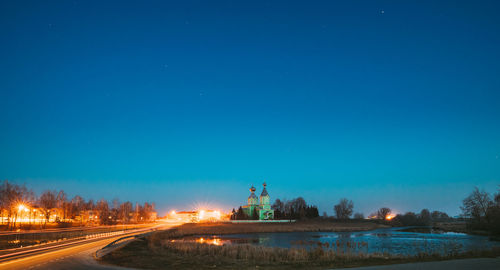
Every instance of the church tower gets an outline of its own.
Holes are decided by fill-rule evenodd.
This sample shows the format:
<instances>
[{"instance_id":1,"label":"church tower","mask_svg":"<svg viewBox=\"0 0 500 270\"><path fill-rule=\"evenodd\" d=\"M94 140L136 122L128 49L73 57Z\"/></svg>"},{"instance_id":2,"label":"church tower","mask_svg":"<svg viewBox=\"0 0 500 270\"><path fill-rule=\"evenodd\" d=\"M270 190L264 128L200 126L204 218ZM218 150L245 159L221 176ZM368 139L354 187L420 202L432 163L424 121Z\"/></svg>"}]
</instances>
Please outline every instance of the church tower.
<instances>
[{"instance_id":1,"label":"church tower","mask_svg":"<svg viewBox=\"0 0 500 270\"><path fill-rule=\"evenodd\" d=\"M263 190L260 196L260 205L261 209L264 209L269 210L270 208L270 197L266 189L267 184L264 181L263 186Z\"/></svg>"},{"instance_id":2,"label":"church tower","mask_svg":"<svg viewBox=\"0 0 500 270\"><path fill-rule=\"evenodd\" d=\"M258 205L258 200L256 195L255 194L256 188L252 185L250 189L251 193L249 197L248 198L248 205L250 206L254 206Z\"/></svg>"},{"instance_id":3,"label":"church tower","mask_svg":"<svg viewBox=\"0 0 500 270\"><path fill-rule=\"evenodd\" d=\"M271 207L270 202L270 197L268 193L266 187L267 185L264 181L263 186L263 190L261 194L259 199L260 203L258 212L259 214L259 220L267 220L274 219L274 211Z\"/></svg>"}]
</instances>

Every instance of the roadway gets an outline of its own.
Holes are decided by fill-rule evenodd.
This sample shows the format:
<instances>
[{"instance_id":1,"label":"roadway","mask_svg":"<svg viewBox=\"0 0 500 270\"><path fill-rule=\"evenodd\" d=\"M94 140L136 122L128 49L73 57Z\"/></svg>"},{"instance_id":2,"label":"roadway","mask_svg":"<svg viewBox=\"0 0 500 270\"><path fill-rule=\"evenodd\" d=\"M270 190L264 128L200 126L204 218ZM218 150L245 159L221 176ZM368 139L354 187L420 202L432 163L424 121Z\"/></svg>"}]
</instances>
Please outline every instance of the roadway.
<instances>
[{"instance_id":1,"label":"roadway","mask_svg":"<svg viewBox=\"0 0 500 270\"><path fill-rule=\"evenodd\" d=\"M0 263L0 270L7 269L11 270L42 269L58 270L73 269L101 269L127 269L121 267L111 266L99 264L94 258L95 252L112 242L123 237L121 234L120 236L110 237L103 239L98 239L90 241L83 241L74 245L35 252L37 254L31 254ZM177 224L160 226L156 229L167 229ZM126 235L138 234L142 234L146 232L142 231L136 233L128 234Z\"/></svg>"},{"instance_id":2,"label":"roadway","mask_svg":"<svg viewBox=\"0 0 500 270\"><path fill-rule=\"evenodd\" d=\"M8 231L2 231L0 232L0 236L7 235L27 234L58 233L62 232L81 231L91 230L106 229L118 229L122 228L131 229L135 228L146 227L142 224L138 225L124 225L118 224L120 225L100 226L91 226L64 228L57 228L34 230L30 230Z\"/></svg>"}]
</instances>

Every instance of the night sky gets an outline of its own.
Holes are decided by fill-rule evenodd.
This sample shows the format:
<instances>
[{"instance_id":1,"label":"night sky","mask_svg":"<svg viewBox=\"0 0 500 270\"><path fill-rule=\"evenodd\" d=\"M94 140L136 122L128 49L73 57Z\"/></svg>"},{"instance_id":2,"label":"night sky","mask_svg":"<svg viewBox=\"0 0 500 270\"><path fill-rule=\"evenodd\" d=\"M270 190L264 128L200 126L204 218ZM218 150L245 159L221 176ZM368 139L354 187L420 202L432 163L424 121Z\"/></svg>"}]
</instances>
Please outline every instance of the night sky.
<instances>
[{"instance_id":1,"label":"night sky","mask_svg":"<svg viewBox=\"0 0 500 270\"><path fill-rule=\"evenodd\" d=\"M230 209L245 203L253 183L260 194L262 181L267 181L271 200L302 196L310 203L331 214L333 206L342 196L352 199L356 210L367 214L384 205L399 211L442 210L456 216L462 199L476 186L493 193L500 182L500 3L496 1L322 1L136 1L0 1L0 178L27 185L38 192L48 189L63 189L71 196L157 202L158 210L187 209L200 205Z\"/></svg>"}]
</instances>

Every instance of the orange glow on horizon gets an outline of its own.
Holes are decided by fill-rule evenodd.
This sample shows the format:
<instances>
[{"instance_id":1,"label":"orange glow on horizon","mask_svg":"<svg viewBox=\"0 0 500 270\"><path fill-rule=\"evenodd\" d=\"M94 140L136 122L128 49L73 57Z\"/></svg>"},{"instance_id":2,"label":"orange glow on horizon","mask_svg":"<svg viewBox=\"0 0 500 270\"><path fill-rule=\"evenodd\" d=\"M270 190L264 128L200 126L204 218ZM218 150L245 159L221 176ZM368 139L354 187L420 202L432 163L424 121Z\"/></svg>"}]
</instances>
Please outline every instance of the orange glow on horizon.
<instances>
[{"instance_id":1,"label":"orange glow on horizon","mask_svg":"<svg viewBox=\"0 0 500 270\"><path fill-rule=\"evenodd\" d=\"M391 220L397 215L392 213L390 214L388 214L385 219L387 220Z\"/></svg>"}]
</instances>

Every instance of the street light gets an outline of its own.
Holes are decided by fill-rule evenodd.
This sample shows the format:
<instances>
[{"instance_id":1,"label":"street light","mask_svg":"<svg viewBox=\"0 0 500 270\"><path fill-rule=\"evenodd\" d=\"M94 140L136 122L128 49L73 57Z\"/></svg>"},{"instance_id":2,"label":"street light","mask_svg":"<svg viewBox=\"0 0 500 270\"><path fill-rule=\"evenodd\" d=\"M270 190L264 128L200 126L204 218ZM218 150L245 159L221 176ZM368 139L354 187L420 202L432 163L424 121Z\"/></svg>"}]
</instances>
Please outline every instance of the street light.
<instances>
[{"instance_id":1,"label":"street light","mask_svg":"<svg viewBox=\"0 0 500 270\"><path fill-rule=\"evenodd\" d=\"M23 211L23 210L27 211L28 210L26 206L23 204L19 204L18 207L19 211Z\"/></svg>"}]
</instances>

